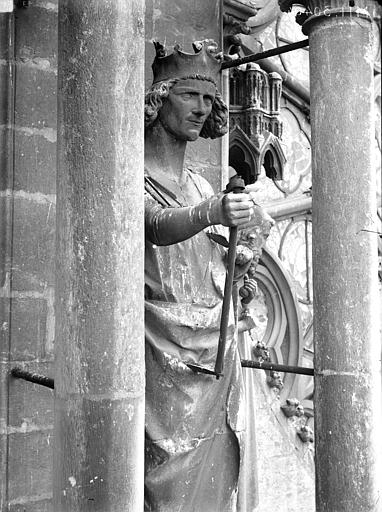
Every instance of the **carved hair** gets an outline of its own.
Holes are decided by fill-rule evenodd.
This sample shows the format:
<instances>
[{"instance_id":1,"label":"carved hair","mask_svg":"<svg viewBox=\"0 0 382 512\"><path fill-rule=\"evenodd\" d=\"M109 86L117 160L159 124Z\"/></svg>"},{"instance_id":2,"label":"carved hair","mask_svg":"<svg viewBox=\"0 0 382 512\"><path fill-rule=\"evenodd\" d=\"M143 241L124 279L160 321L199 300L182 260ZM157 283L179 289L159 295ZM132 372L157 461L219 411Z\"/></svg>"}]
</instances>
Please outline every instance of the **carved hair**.
<instances>
[{"instance_id":1,"label":"carved hair","mask_svg":"<svg viewBox=\"0 0 382 512\"><path fill-rule=\"evenodd\" d=\"M188 79L194 79L212 81L210 78L199 75L190 75L192 76L183 77L179 79L172 79L154 84L147 92L145 98L145 128L149 127L157 119L159 110L163 105L163 100L167 98L172 87L181 80ZM216 90L215 98L213 103L211 112L206 120L200 133L200 137L213 139L223 136L228 130L227 124L228 120L228 109L222 98L221 94Z\"/></svg>"}]
</instances>

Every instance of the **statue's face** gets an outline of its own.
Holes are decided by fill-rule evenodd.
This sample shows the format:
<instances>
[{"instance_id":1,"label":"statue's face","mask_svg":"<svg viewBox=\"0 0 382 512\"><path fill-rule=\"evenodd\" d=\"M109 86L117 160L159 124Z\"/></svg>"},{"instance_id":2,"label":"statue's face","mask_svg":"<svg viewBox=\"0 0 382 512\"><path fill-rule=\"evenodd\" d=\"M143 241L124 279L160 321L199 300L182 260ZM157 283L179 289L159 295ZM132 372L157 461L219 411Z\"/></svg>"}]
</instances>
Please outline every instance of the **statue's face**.
<instances>
[{"instance_id":1,"label":"statue's face","mask_svg":"<svg viewBox=\"0 0 382 512\"><path fill-rule=\"evenodd\" d=\"M216 89L214 84L204 80L189 79L180 81L171 88L168 96L164 101L163 105L159 112L159 118L164 128L176 138L185 141L193 141L197 139L205 121L211 112L215 96Z\"/></svg>"}]
</instances>

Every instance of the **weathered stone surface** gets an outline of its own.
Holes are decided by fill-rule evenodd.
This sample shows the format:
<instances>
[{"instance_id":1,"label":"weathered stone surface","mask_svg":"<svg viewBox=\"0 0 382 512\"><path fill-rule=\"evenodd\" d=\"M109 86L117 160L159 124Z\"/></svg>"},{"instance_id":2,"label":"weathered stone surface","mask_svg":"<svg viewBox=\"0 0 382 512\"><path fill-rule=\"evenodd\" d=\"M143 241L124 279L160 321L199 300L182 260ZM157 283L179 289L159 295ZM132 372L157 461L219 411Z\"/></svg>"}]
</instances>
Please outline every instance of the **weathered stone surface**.
<instances>
[{"instance_id":1,"label":"weathered stone surface","mask_svg":"<svg viewBox=\"0 0 382 512\"><path fill-rule=\"evenodd\" d=\"M17 12L17 28L18 34L15 47L16 59L21 62L44 69L56 71L57 65L57 5L55 10L52 2L34 2L35 5L31 5L29 9L19 9ZM52 5L48 9L48 4Z\"/></svg>"},{"instance_id":2,"label":"weathered stone surface","mask_svg":"<svg viewBox=\"0 0 382 512\"><path fill-rule=\"evenodd\" d=\"M8 16L0 16L0 60L6 60L8 55L9 50L8 47L8 32L7 28L9 23Z\"/></svg>"},{"instance_id":3,"label":"weathered stone surface","mask_svg":"<svg viewBox=\"0 0 382 512\"><path fill-rule=\"evenodd\" d=\"M53 392L40 386L8 377L10 369L22 360L24 368L49 376L53 374L51 363L35 362L52 358L52 346L54 337L53 312L53 288L54 267L55 207L54 203L55 179L56 103L56 56L57 26L55 9L51 9L58 0L30 2L28 9L15 9L14 15L0 15L0 258L0 326L1 330L0 437L0 509L22 512L52 512L49 506L52 488ZM14 97L16 101L16 113L13 107ZM15 51L17 64L12 60Z\"/></svg>"},{"instance_id":4,"label":"weathered stone surface","mask_svg":"<svg viewBox=\"0 0 382 512\"><path fill-rule=\"evenodd\" d=\"M114 511L136 510L136 508L123 508L122 500L136 501L139 489L128 484L136 479L139 461L135 460L136 446L132 444L130 431L134 429L142 430L143 425L140 416L140 397L134 399L126 393L115 395L84 398L77 397L72 399L58 400L57 406L60 414L60 423L56 426L55 435L59 436L59 446L65 456L61 458L60 479L56 484L62 490L55 503L57 510L74 510L103 512ZM77 504L81 502L81 509Z\"/></svg>"},{"instance_id":5,"label":"weathered stone surface","mask_svg":"<svg viewBox=\"0 0 382 512\"><path fill-rule=\"evenodd\" d=\"M55 206L50 199L42 195L34 196L19 194L14 199L13 232L13 290L30 290L43 291L47 285L53 286L55 271Z\"/></svg>"},{"instance_id":6,"label":"weathered stone surface","mask_svg":"<svg viewBox=\"0 0 382 512\"><path fill-rule=\"evenodd\" d=\"M38 359L43 359L45 355L46 326L47 316L47 304L45 299L31 298L13 298L11 312L11 359L15 361L22 361ZM0 299L4 301L9 299Z\"/></svg>"},{"instance_id":7,"label":"weathered stone surface","mask_svg":"<svg viewBox=\"0 0 382 512\"><path fill-rule=\"evenodd\" d=\"M57 76L53 73L37 67L31 67L21 63L17 65L17 83L15 99L15 123L17 129L31 129L40 130L41 135L45 137L53 143L56 139L55 133L57 120L57 101L56 96Z\"/></svg>"},{"instance_id":8,"label":"weathered stone surface","mask_svg":"<svg viewBox=\"0 0 382 512\"><path fill-rule=\"evenodd\" d=\"M26 133L18 132L15 142L15 171L14 189L28 192L54 195L56 190L56 142L49 140L42 134Z\"/></svg>"},{"instance_id":9,"label":"weathered stone surface","mask_svg":"<svg viewBox=\"0 0 382 512\"><path fill-rule=\"evenodd\" d=\"M3 171L0 175L0 191L3 192L9 187L9 173L8 175L10 161L9 156L6 151L0 152L0 166ZM8 141L11 134L10 130L3 125L0 129L0 147L4 148L7 147ZM1 215L1 219L6 219L7 215L4 210ZM6 207L5 206L5 201L3 201L2 208ZM4 224L0 229L4 230L5 226ZM1 67L0 72L1 74Z\"/></svg>"},{"instance_id":10,"label":"weathered stone surface","mask_svg":"<svg viewBox=\"0 0 382 512\"><path fill-rule=\"evenodd\" d=\"M9 508L9 512L54 512L51 498L44 498L40 499L41 495L32 498L36 501L30 501L27 499L20 499L20 500L10 504Z\"/></svg>"},{"instance_id":11,"label":"weathered stone surface","mask_svg":"<svg viewBox=\"0 0 382 512\"><path fill-rule=\"evenodd\" d=\"M144 381L143 254L143 36L144 23L142 2L135 0L129 2L110 0L81 3L74 0L63 0L59 7L59 126L57 200L57 242L56 359L55 391L56 397L54 483L54 503L56 512L121 512L143 509Z\"/></svg>"},{"instance_id":12,"label":"weathered stone surface","mask_svg":"<svg viewBox=\"0 0 382 512\"><path fill-rule=\"evenodd\" d=\"M0 61L0 127L1 133L5 132L8 121L9 113L9 96L8 98L9 85L8 68L5 64L5 62L2 64Z\"/></svg>"},{"instance_id":13,"label":"weathered stone surface","mask_svg":"<svg viewBox=\"0 0 382 512\"><path fill-rule=\"evenodd\" d=\"M316 464L317 478L317 512L332 510L338 512L369 512L375 508L380 490L381 436L380 314L377 271L377 237L362 230L375 229L376 207L375 172L372 162L372 146L374 135L374 123L372 115L373 91L373 76L372 35L370 19L339 10L312 20L308 26L310 46L312 145L313 155L312 183L313 203L313 267L314 303ZM342 2L345 10L350 11L347 2Z\"/></svg>"},{"instance_id":14,"label":"weathered stone surface","mask_svg":"<svg viewBox=\"0 0 382 512\"><path fill-rule=\"evenodd\" d=\"M9 485L8 489L10 502L11 501L21 496L51 494L51 466L53 439L53 429L50 431L39 431L27 433L19 432L9 434Z\"/></svg>"}]
</instances>

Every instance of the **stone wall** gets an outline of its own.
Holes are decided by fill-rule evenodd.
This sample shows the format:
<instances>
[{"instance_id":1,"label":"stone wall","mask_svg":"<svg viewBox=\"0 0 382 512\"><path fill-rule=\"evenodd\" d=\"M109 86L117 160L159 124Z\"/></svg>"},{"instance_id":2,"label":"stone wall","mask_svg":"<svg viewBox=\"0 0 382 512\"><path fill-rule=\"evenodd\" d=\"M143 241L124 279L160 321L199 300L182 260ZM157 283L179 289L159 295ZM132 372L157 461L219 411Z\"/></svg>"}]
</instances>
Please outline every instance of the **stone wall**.
<instances>
[{"instance_id":1,"label":"stone wall","mask_svg":"<svg viewBox=\"0 0 382 512\"><path fill-rule=\"evenodd\" d=\"M28 9L17 9L14 16L0 13L1 52L0 61L0 102L1 180L0 199L1 211L0 234L1 253L0 257L1 343L2 350L1 369L1 408L0 412L1 458L0 474L1 488L1 510L39 512L48 510L51 496L51 477L53 422L53 391L19 380L8 378L8 370L17 365L27 370L53 376L54 312L55 208L56 146L57 17L57 1L35 1Z\"/></svg>"}]
</instances>

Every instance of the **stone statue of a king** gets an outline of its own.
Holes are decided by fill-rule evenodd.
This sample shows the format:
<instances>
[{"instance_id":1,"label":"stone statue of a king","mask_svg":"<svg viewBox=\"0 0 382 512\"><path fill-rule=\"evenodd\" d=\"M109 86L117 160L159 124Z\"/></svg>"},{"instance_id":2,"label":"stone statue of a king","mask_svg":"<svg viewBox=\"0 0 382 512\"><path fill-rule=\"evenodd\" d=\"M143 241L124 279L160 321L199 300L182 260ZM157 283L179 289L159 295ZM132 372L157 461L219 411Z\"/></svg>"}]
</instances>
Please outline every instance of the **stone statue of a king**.
<instances>
[{"instance_id":1,"label":"stone statue of a king","mask_svg":"<svg viewBox=\"0 0 382 512\"><path fill-rule=\"evenodd\" d=\"M209 40L194 44L194 54L186 53L176 46L168 56L163 46L156 42L156 55L153 65L154 83L146 95L145 120L145 312L146 334L146 438L145 461L145 511L220 512L254 509L240 507L239 490L244 458L246 430L244 408L245 395L237 341L235 314L231 304L228 321L228 333L224 357L224 377L219 379L212 375L192 371L188 363L212 369L216 358L226 270L226 249L216 241L230 227L247 228L257 223L272 222L245 189L242 193L216 193L202 176L184 165L186 145L199 137L214 138L224 135L227 130L228 111L216 87L221 64L217 56L215 44ZM241 274L238 266L235 279Z\"/></svg>"}]
</instances>

